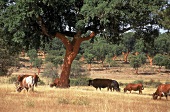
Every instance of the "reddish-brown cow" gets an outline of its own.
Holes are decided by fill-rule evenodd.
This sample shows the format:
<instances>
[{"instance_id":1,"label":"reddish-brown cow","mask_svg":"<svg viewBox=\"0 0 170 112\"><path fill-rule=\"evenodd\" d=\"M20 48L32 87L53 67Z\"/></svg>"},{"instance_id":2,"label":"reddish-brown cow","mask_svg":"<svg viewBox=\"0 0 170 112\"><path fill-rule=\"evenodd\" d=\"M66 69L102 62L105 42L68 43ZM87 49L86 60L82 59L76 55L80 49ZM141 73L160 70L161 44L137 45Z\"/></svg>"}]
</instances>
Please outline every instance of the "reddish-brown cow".
<instances>
[{"instance_id":1,"label":"reddish-brown cow","mask_svg":"<svg viewBox=\"0 0 170 112\"><path fill-rule=\"evenodd\" d=\"M129 84L124 88L124 92L128 91L126 90L130 91L130 94L132 90L137 91L139 90L139 94L142 94L142 91L144 88L142 84Z\"/></svg>"},{"instance_id":2,"label":"reddish-brown cow","mask_svg":"<svg viewBox=\"0 0 170 112\"><path fill-rule=\"evenodd\" d=\"M168 96L170 93L170 84L162 84L160 85L159 85L155 93L153 93L153 98L154 100L158 98L158 95L160 100L161 98L161 97L165 96L168 101Z\"/></svg>"}]
</instances>

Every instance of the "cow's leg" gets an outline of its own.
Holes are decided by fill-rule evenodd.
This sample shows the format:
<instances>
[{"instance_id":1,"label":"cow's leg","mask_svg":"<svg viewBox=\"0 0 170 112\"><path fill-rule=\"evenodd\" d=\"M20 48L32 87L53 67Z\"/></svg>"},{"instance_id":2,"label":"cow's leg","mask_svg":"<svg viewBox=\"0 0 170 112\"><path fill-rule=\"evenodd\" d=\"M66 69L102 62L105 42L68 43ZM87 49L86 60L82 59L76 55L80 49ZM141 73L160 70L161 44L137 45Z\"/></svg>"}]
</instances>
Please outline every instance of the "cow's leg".
<instances>
[{"instance_id":1,"label":"cow's leg","mask_svg":"<svg viewBox=\"0 0 170 112\"><path fill-rule=\"evenodd\" d=\"M166 96L166 100L168 100L168 95L166 93L165 98Z\"/></svg>"},{"instance_id":2,"label":"cow's leg","mask_svg":"<svg viewBox=\"0 0 170 112\"><path fill-rule=\"evenodd\" d=\"M159 96L160 101L161 99L161 97L162 93L160 91Z\"/></svg>"},{"instance_id":3,"label":"cow's leg","mask_svg":"<svg viewBox=\"0 0 170 112\"><path fill-rule=\"evenodd\" d=\"M142 90L139 90L139 94L142 94Z\"/></svg>"},{"instance_id":4,"label":"cow's leg","mask_svg":"<svg viewBox=\"0 0 170 112\"><path fill-rule=\"evenodd\" d=\"M28 89L30 88L26 87L25 88L27 91L28 93Z\"/></svg>"}]
</instances>

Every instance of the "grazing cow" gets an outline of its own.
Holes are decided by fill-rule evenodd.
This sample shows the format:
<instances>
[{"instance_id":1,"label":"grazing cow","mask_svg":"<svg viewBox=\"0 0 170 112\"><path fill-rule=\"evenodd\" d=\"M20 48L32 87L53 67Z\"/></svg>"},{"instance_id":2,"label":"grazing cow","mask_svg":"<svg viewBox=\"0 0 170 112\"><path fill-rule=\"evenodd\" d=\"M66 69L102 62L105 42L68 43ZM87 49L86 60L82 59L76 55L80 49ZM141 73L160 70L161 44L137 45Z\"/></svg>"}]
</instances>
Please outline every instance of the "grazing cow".
<instances>
[{"instance_id":1,"label":"grazing cow","mask_svg":"<svg viewBox=\"0 0 170 112\"><path fill-rule=\"evenodd\" d=\"M89 80L89 82L88 86L92 86L91 85L96 88L97 91L98 87L101 91L101 88L106 88L107 87L108 92L110 88L111 92L112 90L112 80L110 79L92 79L94 80Z\"/></svg>"},{"instance_id":2,"label":"grazing cow","mask_svg":"<svg viewBox=\"0 0 170 112\"><path fill-rule=\"evenodd\" d=\"M61 85L60 78L56 78L52 84L50 84L50 87L56 86L54 87L60 87ZM68 79L68 87L70 87L70 79Z\"/></svg>"},{"instance_id":3,"label":"grazing cow","mask_svg":"<svg viewBox=\"0 0 170 112\"><path fill-rule=\"evenodd\" d=\"M112 87L113 91L115 90L119 92L120 92L120 90L118 82L116 80L112 80Z\"/></svg>"},{"instance_id":4,"label":"grazing cow","mask_svg":"<svg viewBox=\"0 0 170 112\"><path fill-rule=\"evenodd\" d=\"M124 88L124 92L128 91L126 90L130 91L130 94L132 90L137 91L139 90L139 94L142 94L142 91L144 88L142 84L129 84Z\"/></svg>"},{"instance_id":5,"label":"grazing cow","mask_svg":"<svg viewBox=\"0 0 170 112\"><path fill-rule=\"evenodd\" d=\"M34 85L34 77L33 76L29 76L24 78L23 79L17 89L18 92L20 92L25 88L27 91L28 93L29 88L32 88L33 91Z\"/></svg>"},{"instance_id":6,"label":"grazing cow","mask_svg":"<svg viewBox=\"0 0 170 112\"><path fill-rule=\"evenodd\" d=\"M24 78L29 76L33 76L34 78L34 85L37 86L37 84L40 80L39 76L37 74L36 76L36 72L34 75L27 75L29 74L22 75L18 75L17 80L17 82L18 86L20 82L21 83Z\"/></svg>"},{"instance_id":7,"label":"grazing cow","mask_svg":"<svg viewBox=\"0 0 170 112\"><path fill-rule=\"evenodd\" d=\"M153 98L154 100L158 98L158 95L160 100L161 98L161 97L165 96L168 101L168 95L170 95L170 84L162 84L160 85L159 85L155 93L153 93Z\"/></svg>"}]
</instances>

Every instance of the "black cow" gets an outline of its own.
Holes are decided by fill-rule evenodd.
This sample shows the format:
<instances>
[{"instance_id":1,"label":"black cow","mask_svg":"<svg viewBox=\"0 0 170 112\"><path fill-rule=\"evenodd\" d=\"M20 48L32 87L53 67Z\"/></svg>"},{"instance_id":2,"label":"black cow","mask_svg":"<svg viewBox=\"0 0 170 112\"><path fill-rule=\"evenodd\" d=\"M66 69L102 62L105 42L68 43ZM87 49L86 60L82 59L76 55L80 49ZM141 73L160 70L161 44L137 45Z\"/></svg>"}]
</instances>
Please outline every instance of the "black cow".
<instances>
[{"instance_id":1,"label":"black cow","mask_svg":"<svg viewBox=\"0 0 170 112\"><path fill-rule=\"evenodd\" d=\"M96 88L97 91L98 87L101 91L101 88L106 88L107 87L108 92L110 88L111 92L112 90L112 80L110 79L100 79L96 78L98 79L89 80L89 84L87 85L91 86L91 85Z\"/></svg>"},{"instance_id":2,"label":"black cow","mask_svg":"<svg viewBox=\"0 0 170 112\"><path fill-rule=\"evenodd\" d=\"M120 92L120 90L118 82L116 80L112 80L112 86L111 84L113 91L116 90L116 91Z\"/></svg>"}]
</instances>

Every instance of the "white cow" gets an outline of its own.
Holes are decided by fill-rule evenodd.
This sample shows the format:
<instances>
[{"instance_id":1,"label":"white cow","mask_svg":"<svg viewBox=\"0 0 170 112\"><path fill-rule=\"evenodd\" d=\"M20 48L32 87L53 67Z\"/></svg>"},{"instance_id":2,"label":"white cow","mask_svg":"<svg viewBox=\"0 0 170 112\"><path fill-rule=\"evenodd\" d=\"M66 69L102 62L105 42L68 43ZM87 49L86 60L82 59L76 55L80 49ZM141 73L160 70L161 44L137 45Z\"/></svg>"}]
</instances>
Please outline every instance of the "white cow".
<instances>
[{"instance_id":1,"label":"white cow","mask_svg":"<svg viewBox=\"0 0 170 112\"><path fill-rule=\"evenodd\" d=\"M25 88L27 91L28 93L29 88L32 88L33 91L34 87L34 77L32 76L27 76L29 77L25 77L22 81L21 83L20 81L19 87L18 85L17 91L20 92Z\"/></svg>"}]
</instances>

